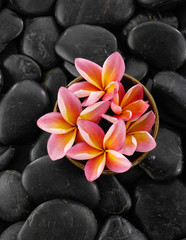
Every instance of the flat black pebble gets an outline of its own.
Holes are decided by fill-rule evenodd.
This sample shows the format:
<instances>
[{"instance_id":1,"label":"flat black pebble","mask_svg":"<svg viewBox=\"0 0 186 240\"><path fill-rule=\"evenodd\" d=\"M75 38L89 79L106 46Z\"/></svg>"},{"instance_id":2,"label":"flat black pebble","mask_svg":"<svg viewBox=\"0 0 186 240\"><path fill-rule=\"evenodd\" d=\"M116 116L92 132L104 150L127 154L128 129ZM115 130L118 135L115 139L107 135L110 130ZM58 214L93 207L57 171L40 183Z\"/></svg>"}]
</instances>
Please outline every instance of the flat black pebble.
<instances>
[{"instance_id":1,"label":"flat black pebble","mask_svg":"<svg viewBox=\"0 0 186 240\"><path fill-rule=\"evenodd\" d=\"M112 216L106 220L103 226L102 226L97 238L97 240L105 240L109 239L116 240L147 240L146 236L139 230L132 225L129 221L125 219L120 216Z\"/></svg>"},{"instance_id":2,"label":"flat black pebble","mask_svg":"<svg viewBox=\"0 0 186 240\"><path fill-rule=\"evenodd\" d=\"M155 21L151 21L153 22L148 22L140 24L132 30L130 32L128 36L128 45L131 50L136 54L140 55L149 61L149 63L160 69L175 69L179 67L183 64L186 59L186 43L184 38L182 34L178 30L167 24L161 22Z\"/></svg>"},{"instance_id":3,"label":"flat black pebble","mask_svg":"<svg viewBox=\"0 0 186 240\"><path fill-rule=\"evenodd\" d=\"M56 0L44 0L46 1L40 0L13 0L15 1L10 1L10 7L15 9L17 11L27 16L40 16L48 13L51 9L55 1Z\"/></svg>"},{"instance_id":4,"label":"flat black pebble","mask_svg":"<svg viewBox=\"0 0 186 240\"><path fill-rule=\"evenodd\" d=\"M14 157L15 153L15 147L13 146L0 146L0 171L4 170L8 165Z\"/></svg>"},{"instance_id":5,"label":"flat black pebble","mask_svg":"<svg viewBox=\"0 0 186 240\"><path fill-rule=\"evenodd\" d=\"M147 74L148 72L148 65L146 61L142 59L134 57L129 57L131 58L128 58L126 62L126 66L125 73L135 78L139 81L143 80Z\"/></svg>"},{"instance_id":6,"label":"flat black pebble","mask_svg":"<svg viewBox=\"0 0 186 240\"><path fill-rule=\"evenodd\" d=\"M99 214L103 216L107 216L119 214L117 215L124 215L128 212L131 207L131 200L129 195L127 191L118 181L114 176L101 176L97 181L100 191L101 198L98 207Z\"/></svg>"},{"instance_id":7,"label":"flat black pebble","mask_svg":"<svg viewBox=\"0 0 186 240\"><path fill-rule=\"evenodd\" d=\"M24 221L19 222L15 223L7 228L0 236L0 240L17 240L17 238L18 234L22 227L24 223Z\"/></svg>"},{"instance_id":8,"label":"flat black pebble","mask_svg":"<svg viewBox=\"0 0 186 240\"><path fill-rule=\"evenodd\" d=\"M18 172L11 170L7 170L0 173L0 190L1 194L0 203L0 218L5 221L14 222L18 221L23 220L29 215L32 205L22 185L21 178L21 174Z\"/></svg>"},{"instance_id":9,"label":"flat black pebble","mask_svg":"<svg viewBox=\"0 0 186 240\"><path fill-rule=\"evenodd\" d=\"M98 26L94 26L83 24L80 25L72 26L65 30L61 36L55 47L57 53L60 57L69 62L74 64L74 59L78 57L85 58L97 63L97 64L102 65L103 63L109 55L117 50L117 41L114 35L109 31L104 28Z\"/></svg>"},{"instance_id":10,"label":"flat black pebble","mask_svg":"<svg viewBox=\"0 0 186 240\"><path fill-rule=\"evenodd\" d=\"M136 220L137 220L141 227L140 229L144 231L151 240L172 240L181 238L186 235L186 187L182 182L177 179L160 183L154 181L149 179L144 179L136 185L134 203L135 201L134 214Z\"/></svg>"},{"instance_id":11,"label":"flat black pebble","mask_svg":"<svg viewBox=\"0 0 186 240\"><path fill-rule=\"evenodd\" d=\"M169 8L169 10L179 6L181 4L185 2L184 0L168 0L170 1L164 0L137 0L138 3L144 7L154 9L164 10L168 10Z\"/></svg>"},{"instance_id":12,"label":"flat black pebble","mask_svg":"<svg viewBox=\"0 0 186 240\"><path fill-rule=\"evenodd\" d=\"M0 142L6 144L11 144L17 142L22 141L26 142L37 133L39 129L36 124L37 119L48 111L49 103L48 95L40 85L34 81L25 80L25 81L15 84L8 92L0 102Z\"/></svg>"},{"instance_id":13,"label":"flat black pebble","mask_svg":"<svg viewBox=\"0 0 186 240\"><path fill-rule=\"evenodd\" d=\"M169 71L164 71L166 72L161 72L156 75L153 80L154 81L153 88L153 95L156 101L158 106L160 105L163 109L165 113L170 113L174 118L175 123L176 119L180 120L184 122L186 121L186 81L182 76L177 73Z\"/></svg>"},{"instance_id":14,"label":"flat black pebble","mask_svg":"<svg viewBox=\"0 0 186 240\"><path fill-rule=\"evenodd\" d=\"M1 21L0 30L0 52L7 46L9 42L10 42L14 39L22 32L23 28L23 22L21 18L14 12L8 9L2 9L4 10L0 11L0 23Z\"/></svg>"},{"instance_id":15,"label":"flat black pebble","mask_svg":"<svg viewBox=\"0 0 186 240\"><path fill-rule=\"evenodd\" d=\"M40 239L47 240L53 240L51 239L59 240L63 239L64 240L94 240L97 233L97 222L93 212L83 205L75 202L64 200L53 200L44 203L37 207L31 214L26 221L18 235L18 240L42 240Z\"/></svg>"},{"instance_id":16,"label":"flat black pebble","mask_svg":"<svg viewBox=\"0 0 186 240\"><path fill-rule=\"evenodd\" d=\"M15 42L16 39L12 41L8 44L8 47L3 50L0 54L0 65L2 65L6 58L7 58L11 55L19 53L18 52L18 48L16 44L16 40Z\"/></svg>"},{"instance_id":17,"label":"flat black pebble","mask_svg":"<svg viewBox=\"0 0 186 240\"><path fill-rule=\"evenodd\" d=\"M126 22L132 15L134 11L136 4L134 0L109 0L111 1L103 0L102 1L96 0L91 0L87 1L77 0L75 2L72 0L58 0L56 4L55 13L56 18L60 25L65 28L77 24L90 24L94 25L113 26L120 26Z\"/></svg>"},{"instance_id":18,"label":"flat black pebble","mask_svg":"<svg viewBox=\"0 0 186 240\"><path fill-rule=\"evenodd\" d=\"M180 135L176 132L172 130L165 127L160 127L156 141L157 145L155 149L152 150L140 165L147 173L150 177L157 181L170 179L179 176L183 169L183 155Z\"/></svg>"},{"instance_id":19,"label":"flat black pebble","mask_svg":"<svg viewBox=\"0 0 186 240\"><path fill-rule=\"evenodd\" d=\"M59 31L56 23L53 17L37 17L39 18L34 18L27 21L20 47L21 53L27 55L32 58L40 64L43 68L48 69L52 68L54 66L58 63L58 59L56 53L55 55L54 47L59 37Z\"/></svg>"},{"instance_id":20,"label":"flat black pebble","mask_svg":"<svg viewBox=\"0 0 186 240\"><path fill-rule=\"evenodd\" d=\"M4 88L8 89L14 84L25 80L29 80L42 81L40 80L41 76L41 71L39 66L34 60L29 57L19 54L13 54L15 55L11 55L7 58L5 60L3 63L2 68L3 73L5 81Z\"/></svg>"},{"instance_id":21,"label":"flat black pebble","mask_svg":"<svg viewBox=\"0 0 186 240\"><path fill-rule=\"evenodd\" d=\"M80 75L76 69L76 68L73 64L66 61L64 61L64 67L71 75L75 77L79 77Z\"/></svg>"},{"instance_id":22,"label":"flat black pebble","mask_svg":"<svg viewBox=\"0 0 186 240\"><path fill-rule=\"evenodd\" d=\"M96 183L92 183L87 181L82 170L79 169L71 163L65 158L61 159L57 161L52 161L48 155L34 161L27 166L24 171L22 177L22 182L25 189L32 200L37 203L41 203L52 199L61 198L65 198L75 200L81 202L85 204L91 208L95 208L98 204L100 196L98 187L97 187Z\"/></svg>"},{"instance_id":23,"label":"flat black pebble","mask_svg":"<svg viewBox=\"0 0 186 240\"><path fill-rule=\"evenodd\" d=\"M53 108L56 102L57 98L57 94L60 87L62 86L66 87L67 83L67 77L62 69L58 67L56 67L48 72L44 80L44 87L47 91L50 99L50 101L52 108Z\"/></svg>"},{"instance_id":24,"label":"flat black pebble","mask_svg":"<svg viewBox=\"0 0 186 240\"><path fill-rule=\"evenodd\" d=\"M47 149L47 145L48 139L50 135L50 134L46 132L42 132L38 139L36 141L33 145L30 151L30 156L29 154L30 161L33 161L43 156L48 155Z\"/></svg>"}]
</instances>

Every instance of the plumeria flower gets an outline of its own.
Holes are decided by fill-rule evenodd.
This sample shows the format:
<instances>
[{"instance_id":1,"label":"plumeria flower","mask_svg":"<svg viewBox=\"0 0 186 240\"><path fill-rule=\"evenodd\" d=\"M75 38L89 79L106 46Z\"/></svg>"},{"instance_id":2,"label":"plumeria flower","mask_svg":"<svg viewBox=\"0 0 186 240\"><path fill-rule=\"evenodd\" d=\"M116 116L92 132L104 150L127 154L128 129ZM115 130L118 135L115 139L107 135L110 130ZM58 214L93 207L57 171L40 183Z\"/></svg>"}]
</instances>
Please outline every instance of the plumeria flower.
<instances>
[{"instance_id":1,"label":"plumeria flower","mask_svg":"<svg viewBox=\"0 0 186 240\"><path fill-rule=\"evenodd\" d=\"M150 151L156 147L156 143L154 139L150 133L155 122L155 114L152 112L154 111L150 111L140 117L136 120L134 121L127 121L126 126L126 136L124 144L120 152L125 155L129 156L133 155L135 151L140 152L146 152ZM102 114L101 116L112 123L114 123L118 121L118 119L114 117L108 115Z\"/></svg>"},{"instance_id":2,"label":"plumeria flower","mask_svg":"<svg viewBox=\"0 0 186 240\"><path fill-rule=\"evenodd\" d=\"M128 119L133 120L138 118L148 109L149 105L147 101L142 100L143 98L143 88L141 84L138 84L130 88L126 93L122 84L120 84L119 87L118 93L116 94L112 100L111 104L111 108L112 110L116 115L113 116L119 119L120 118L121 118L125 121L130 120Z\"/></svg>"},{"instance_id":3,"label":"plumeria flower","mask_svg":"<svg viewBox=\"0 0 186 240\"><path fill-rule=\"evenodd\" d=\"M148 152L155 148L156 147L156 143L154 139L150 133L155 122L155 114L152 112L154 111L150 111L145 114L133 122L129 120L126 124L126 137L122 150L120 151L121 153L129 156L134 154L135 151L140 152Z\"/></svg>"},{"instance_id":4,"label":"plumeria flower","mask_svg":"<svg viewBox=\"0 0 186 240\"><path fill-rule=\"evenodd\" d=\"M85 120L78 120L78 127L81 134L85 142L81 142L75 145L67 152L67 156L76 160L87 160L85 167L85 174L88 181L93 181L99 177L104 169L105 164L109 170L119 173L127 171L132 165L130 161L126 157L122 155L119 151L123 146L125 141L125 124L123 120L119 120L114 123L109 129L105 135L103 130L100 126L93 122Z\"/></svg>"},{"instance_id":5,"label":"plumeria flower","mask_svg":"<svg viewBox=\"0 0 186 240\"><path fill-rule=\"evenodd\" d=\"M84 81L72 84L69 88L79 98L88 97L83 101L82 106L88 106L95 103L100 99L104 100L104 101L112 99L117 92L119 88L119 83L124 75L125 65L122 57L117 51L109 56L103 64L103 68L93 62L86 59L80 58L75 58L75 64L76 68L79 73L86 81Z\"/></svg>"},{"instance_id":6,"label":"plumeria flower","mask_svg":"<svg viewBox=\"0 0 186 240\"><path fill-rule=\"evenodd\" d=\"M88 107L83 110L80 100L69 90L65 87L61 87L58 92L58 105L60 112L54 112L48 113L38 119L37 124L41 129L47 132L52 133L48 141L47 148L49 156L52 160L56 160L61 158L65 156L67 151L71 148L77 138L80 138L78 129L77 124L77 119L84 119L92 121L98 123L101 119L100 114L105 113L108 109L110 104L109 101L101 101L93 105Z\"/></svg>"}]
</instances>

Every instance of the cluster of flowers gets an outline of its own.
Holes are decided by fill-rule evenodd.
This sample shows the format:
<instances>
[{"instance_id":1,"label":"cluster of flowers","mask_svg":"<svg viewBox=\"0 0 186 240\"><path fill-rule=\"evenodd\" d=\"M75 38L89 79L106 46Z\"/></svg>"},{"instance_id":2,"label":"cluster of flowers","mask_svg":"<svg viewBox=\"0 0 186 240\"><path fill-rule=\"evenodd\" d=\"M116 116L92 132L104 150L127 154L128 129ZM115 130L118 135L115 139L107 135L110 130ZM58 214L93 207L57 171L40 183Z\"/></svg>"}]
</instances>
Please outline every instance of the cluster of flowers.
<instances>
[{"instance_id":1,"label":"cluster of flowers","mask_svg":"<svg viewBox=\"0 0 186 240\"><path fill-rule=\"evenodd\" d=\"M115 52L109 56L101 67L95 63L85 59L79 58L75 58L75 65L78 71L85 80L72 84L69 88L61 87L58 93L58 104L59 112L48 113L38 119L37 124L43 130L51 133L47 146L49 156L53 160L61 159L66 155L71 158L77 160L88 160L85 165L85 175L88 181L92 181L98 178L101 174L106 166L109 170L119 173L124 172L131 168L132 164L126 157L133 155L135 151L140 152L147 152L155 148L156 142L150 133L155 122L155 116L153 111L146 112L149 107L148 102L143 100L143 88L141 84L134 85L126 93L124 88L120 81L124 75L125 65L123 59L119 53ZM103 118L113 123L106 133L103 130L98 123ZM109 107L112 111L114 115L105 115ZM81 102L79 98L86 98Z\"/></svg>"}]
</instances>

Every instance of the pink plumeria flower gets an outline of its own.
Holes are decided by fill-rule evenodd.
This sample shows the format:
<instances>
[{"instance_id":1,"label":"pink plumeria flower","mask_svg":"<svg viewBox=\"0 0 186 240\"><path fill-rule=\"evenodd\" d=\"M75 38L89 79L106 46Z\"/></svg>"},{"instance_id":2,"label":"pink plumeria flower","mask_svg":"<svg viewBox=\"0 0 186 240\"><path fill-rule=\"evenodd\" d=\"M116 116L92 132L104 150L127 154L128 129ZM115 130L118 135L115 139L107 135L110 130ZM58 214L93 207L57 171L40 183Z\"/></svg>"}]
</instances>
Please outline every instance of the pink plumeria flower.
<instances>
[{"instance_id":1,"label":"pink plumeria flower","mask_svg":"<svg viewBox=\"0 0 186 240\"><path fill-rule=\"evenodd\" d=\"M143 88L141 84L138 84L130 88L126 93L122 84L120 84L119 87L118 93L116 94L112 100L111 104L111 108L112 110L116 115L113 116L119 119L120 118L121 118L125 121L130 120L128 119L133 120L138 118L148 109L149 105L147 101L143 101Z\"/></svg>"},{"instance_id":2,"label":"pink plumeria flower","mask_svg":"<svg viewBox=\"0 0 186 240\"><path fill-rule=\"evenodd\" d=\"M77 70L80 74L86 81L84 81L72 84L69 88L78 98L87 97L82 104L84 106L88 106L96 102L102 98L103 102L112 99L117 92L119 88L119 83L124 75L125 65L122 57L117 51L108 57L104 63L103 68L91 61L81 58L75 58L75 65Z\"/></svg>"},{"instance_id":3,"label":"pink plumeria flower","mask_svg":"<svg viewBox=\"0 0 186 240\"><path fill-rule=\"evenodd\" d=\"M65 87L61 87L58 92L58 105L60 112L54 112L48 113L38 119L37 124L41 129L47 132L52 133L48 141L47 148L49 156L52 160L56 160L61 158L65 156L67 151L71 148L75 141L79 136L77 124L77 119L84 119L92 121L98 123L101 119L100 113L105 113L108 109L110 104L109 101L101 101L93 105L88 107L83 110L80 100L69 90Z\"/></svg>"},{"instance_id":4,"label":"pink plumeria flower","mask_svg":"<svg viewBox=\"0 0 186 240\"><path fill-rule=\"evenodd\" d=\"M78 127L81 134L85 142L78 143L74 146L67 152L67 156L74 159L79 160L88 160L85 166L85 175L88 181L93 181L99 177L103 171L105 166L112 171L119 173L127 171L133 165L126 157L122 155L119 151L123 146L125 139L125 124L123 120L119 120L114 123L109 129L105 135L103 130L100 126L93 122L84 120L78 120Z\"/></svg>"},{"instance_id":5,"label":"pink plumeria flower","mask_svg":"<svg viewBox=\"0 0 186 240\"><path fill-rule=\"evenodd\" d=\"M145 114L133 122L129 121L126 124L126 137L125 142L121 151L121 153L129 156L134 154L135 151L140 152L148 152L155 148L156 147L156 143L154 139L150 133L155 122L155 114L152 112L154 111L150 111Z\"/></svg>"}]
</instances>

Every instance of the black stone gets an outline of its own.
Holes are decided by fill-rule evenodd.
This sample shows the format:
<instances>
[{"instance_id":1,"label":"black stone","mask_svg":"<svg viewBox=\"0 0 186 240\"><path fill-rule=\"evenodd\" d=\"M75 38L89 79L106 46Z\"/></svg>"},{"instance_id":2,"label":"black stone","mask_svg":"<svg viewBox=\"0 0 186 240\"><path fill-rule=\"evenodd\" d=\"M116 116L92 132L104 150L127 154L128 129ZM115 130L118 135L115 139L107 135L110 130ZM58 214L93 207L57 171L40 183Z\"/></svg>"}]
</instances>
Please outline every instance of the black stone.
<instances>
[{"instance_id":1,"label":"black stone","mask_svg":"<svg viewBox=\"0 0 186 240\"><path fill-rule=\"evenodd\" d=\"M3 5L5 0L0 0L0 9Z\"/></svg>"},{"instance_id":2,"label":"black stone","mask_svg":"<svg viewBox=\"0 0 186 240\"><path fill-rule=\"evenodd\" d=\"M30 153L30 150L33 144L33 141L32 141L25 144L23 144L15 145L15 154L14 158L7 167L7 169L12 169L22 173L22 172L26 166L30 163L29 157Z\"/></svg>"},{"instance_id":3,"label":"black stone","mask_svg":"<svg viewBox=\"0 0 186 240\"><path fill-rule=\"evenodd\" d=\"M100 202L98 206L98 210L100 215L104 216L117 215L115 214L121 215L125 215L131 207L131 201L130 197L128 193L124 188L118 181L114 176L101 176L97 181L100 190L101 198Z\"/></svg>"},{"instance_id":4,"label":"black stone","mask_svg":"<svg viewBox=\"0 0 186 240\"><path fill-rule=\"evenodd\" d=\"M6 144L10 144L22 141L26 142L31 138L35 136L39 129L36 124L37 119L41 116L47 112L49 105L48 95L46 93L39 84L33 81L25 80L25 81L15 84L8 92L0 102L0 142Z\"/></svg>"},{"instance_id":5,"label":"black stone","mask_svg":"<svg viewBox=\"0 0 186 240\"><path fill-rule=\"evenodd\" d=\"M64 61L64 67L71 75L75 77L79 77L80 75L76 69L76 67L74 66L75 65L66 61Z\"/></svg>"},{"instance_id":6,"label":"black stone","mask_svg":"<svg viewBox=\"0 0 186 240\"><path fill-rule=\"evenodd\" d=\"M134 200L135 204L135 208L134 212L135 218L139 223L141 227L140 227L147 235L151 240L155 240L159 239L170 240L178 239L184 237L186 234L186 188L181 181L177 180L179 179L168 181L163 183L159 183L149 179L145 179L136 185L135 192L135 198Z\"/></svg>"},{"instance_id":7,"label":"black stone","mask_svg":"<svg viewBox=\"0 0 186 240\"><path fill-rule=\"evenodd\" d=\"M156 75L153 80L154 81L153 88L153 95L157 103L157 105L162 107L165 113L171 114L174 118L174 122L177 119L183 121L181 122L186 122L186 104L185 106L186 100L186 93L185 95L186 89L186 80L180 75L178 73L165 71L166 72L161 72Z\"/></svg>"},{"instance_id":8,"label":"black stone","mask_svg":"<svg viewBox=\"0 0 186 240\"><path fill-rule=\"evenodd\" d=\"M0 218L5 221L15 222L18 221L23 220L29 215L32 205L22 185L21 180L21 175L19 172L7 170L0 173L0 191L1 195L0 200Z\"/></svg>"},{"instance_id":9,"label":"black stone","mask_svg":"<svg viewBox=\"0 0 186 240\"><path fill-rule=\"evenodd\" d=\"M62 198L70 199L75 200L81 202L85 204L91 208L95 208L98 204L99 200L99 190L96 183L90 182L87 181L84 175L84 172L76 167L65 158L59 160L54 162L47 155L36 160L28 165L25 169L22 176L22 182L25 189L32 200L37 203L41 203L51 199Z\"/></svg>"},{"instance_id":10,"label":"black stone","mask_svg":"<svg viewBox=\"0 0 186 240\"><path fill-rule=\"evenodd\" d=\"M127 188L127 187L132 185L136 182L144 175L144 171L138 166L136 166L130 169L126 172L124 173L120 173L116 175L116 177L121 184L125 187Z\"/></svg>"},{"instance_id":11,"label":"black stone","mask_svg":"<svg viewBox=\"0 0 186 240\"><path fill-rule=\"evenodd\" d=\"M185 15L186 8L186 4L185 4L179 8L177 12L178 17L180 26L182 28L186 28L186 13Z\"/></svg>"},{"instance_id":12,"label":"black stone","mask_svg":"<svg viewBox=\"0 0 186 240\"><path fill-rule=\"evenodd\" d=\"M14 158L15 152L15 147L13 146L0 146L0 171L4 170L12 160Z\"/></svg>"},{"instance_id":13,"label":"black stone","mask_svg":"<svg viewBox=\"0 0 186 240\"><path fill-rule=\"evenodd\" d=\"M24 221L20 222L18 222L8 227L0 236L0 240L17 240L17 238L18 234L22 227L24 223Z\"/></svg>"},{"instance_id":14,"label":"black stone","mask_svg":"<svg viewBox=\"0 0 186 240\"><path fill-rule=\"evenodd\" d=\"M96 0L88 0L90 1L82 0L58 0L56 4L55 15L57 20L62 27L66 28L73 25L78 24L87 24L107 26L120 26L126 22L132 15L134 11L136 4L134 0L109 0L111 1L103 0L102 1Z\"/></svg>"},{"instance_id":15,"label":"black stone","mask_svg":"<svg viewBox=\"0 0 186 240\"><path fill-rule=\"evenodd\" d=\"M19 82L26 80L31 80L40 81L41 75L41 71L39 66L35 61L28 57L20 54L13 54L15 55L10 55L3 63L3 69L2 67L3 75L5 80L4 83L4 87L5 91L11 87L16 83Z\"/></svg>"},{"instance_id":16,"label":"black stone","mask_svg":"<svg viewBox=\"0 0 186 240\"><path fill-rule=\"evenodd\" d=\"M22 32L23 28L23 22L21 18L15 13L12 11L8 9L2 9L4 10L0 11L0 20L1 24L0 29L0 52L5 49L9 42L10 42L14 39Z\"/></svg>"},{"instance_id":17,"label":"black stone","mask_svg":"<svg viewBox=\"0 0 186 240\"><path fill-rule=\"evenodd\" d=\"M40 16L48 13L51 9L55 1L56 0L44 0L46 1L40 0L12 0L14 1L10 1L9 7L13 8L14 9L20 13L25 15L28 16Z\"/></svg>"},{"instance_id":18,"label":"black stone","mask_svg":"<svg viewBox=\"0 0 186 240\"><path fill-rule=\"evenodd\" d=\"M148 72L148 65L146 61L142 59L134 57L129 57L131 58L128 58L126 62L126 66L125 73L135 78L139 81L143 80L147 74Z\"/></svg>"},{"instance_id":19,"label":"black stone","mask_svg":"<svg viewBox=\"0 0 186 240\"><path fill-rule=\"evenodd\" d=\"M29 154L30 161L33 161L37 159L46 155L48 155L47 149L47 145L48 139L50 135L49 133L45 132L43 132L39 137L35 143L33 145L30 151L30 156Z\"/></svg>"},{"instance_id":20,"label":"black stone","mask_svg":"<svg viewBox=\"0 0 186 240\"><path fill-rule=\"evenodd\" d=\"M22 39L20 48L21 48L22 55L23 54L27 55L32 58L40 64L42 68L48 69L52 68L54 66L58 63L58 59L56 53L55 55L54 47L59 37L59 31L56 23L53 17L37 17L39 18L34 18L27 21L26 25Z\"/></svg>"},{"instance_id":21,"label":"black stone","mask_svg":"<svg viewBox=\"0 0 186 240\"><path fill-rule=\"evenodd\" d=\"M178 7L183 3L186 1L182 0L168 0L170 1L164 0L137 0L137 2L141 5L146 8L154 9L165 10L174 9L172 8Z\"/></svg>"},{"instance_id":22,"label":"black stone","mask_svg":"<svg viewBox=\"0 0 186 240\"><path fill-rule=\"evenodd\" d=\"M128 21L124 26L122 31L122 35L125 39L126 38L131 30L135 27L142 23L146 22L155 21L159 21L170 25L175 28L178 28L178 20L175 14L171 12L152 12L146 11L148 12L141 12L137 14Z\"/></svg>"},{"instance_id":23,"label":"black stone","mask_svg":"<svg viewBox=\"0 0 186 240\"><path fill-rule=\"evenodd\" d=\"M97 240L120 240L147 240L146 236L132 225L129 221L125 219L120 216L112 216L106 220L100 231L98 235Z\"/></svg>"},{"instance_id":24,"label":"black stone","mask_svg":"<svg viewBox=\"0 0 186 240\"><path fill-rule=\"evenodd\" d=\"M31 214L26 221L18 235L17 240L41 240L41 239L49 240L53 239L58 240L64 239L62 240L94 240L97 232L97 222L95 217L91 210L90 210L85 206L75 202L64 200L53 200L44 203L37 207Z\"/></svg>"},{"instance_id":25,"label":"black stone","mask_svg":"<svg viewBox=\"0 0 186 240\"><path fill-rule=\"evenodd\" d=\"M3 78L2 71L0 69L0 93L1 93L4 81Z\"/></svg>"},{"instance_id":26,"label":"black stone","mask_svg":"<svg viewBox=\"0 0 186 240\"><path fill-rule=\"evenodd\" d=\"M57 54L66 61L74 64L74 59L78 57L85 58L97 63L97 64L102 65L103 63L109 55L117 50L117 41L114 35L109 31L104 28L98 26L94 26L83 24L79 25L73 26L65 30L61 36L55 47Z\"/></svg>"},{"instance_id":27,"label":"black stone","mask_svg":"<svg viewBox=\"0 0 186 240\"><path fill-rule=\"evenodd\" d=\"M18 52L18 50L15 39L14 41L11 41L8 45L8 47L3 50L0 54L0 65L2 65L6 58L7 58L11 55L19 53Z\"/></svg>"},{"instance_id":28,"label":"black stone","mask_svg":"<svg viewBox=\"0 0 186 240\"><path fill-rule=\"evenodd\" d=\"M159 129L158 136L156 140L157 145L156 148L151 151L145 159L140 165L152 179L157 180L165 180L173 178L179 176L183 169L183 154L181 144L181 140L180 135L176 132L172 130L165 127L160 127Z\"/></svg>"},{"instance_id":29,"label":"black stone","mask_svg":"<svg viewBox=\"0 0 186 240\"><path fill-rule=\"evenodd\" d=\"M145 86L150 93L152 92L153 84L153 80L150 78L149 77L145 83Z\"/></svg>"},{"instance_id":30,"label":"black stone","mask_svg":"<svg viewBox=\"0 0 186 240\"><path fill-rule=\"evenodd\" d=\"M182 34L176 29L167 24L160 22L156 21L148 22L140 24L131 31L128 36L128 45L131 50L136 54L138 54L145 58L151 64L160 69L175 69L181 66L184 62L186 58L186 43L184 38Z\"/></svg>"},{"instance_id":31,"label":"black stone","mask_svg":"<svg viewBox=\"0 0 186 240\"><path fill-rule=\"evenodd\" d=\"M64 86L64 88L67 84L67 78L64 72L61 68L57 67L49 71L46 76L44 82L44 87L47 91L50 99L51 106L54 107L55 103L56 103L58 91L61 86Z\"/></svg>"}]
</instances>

